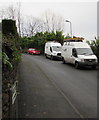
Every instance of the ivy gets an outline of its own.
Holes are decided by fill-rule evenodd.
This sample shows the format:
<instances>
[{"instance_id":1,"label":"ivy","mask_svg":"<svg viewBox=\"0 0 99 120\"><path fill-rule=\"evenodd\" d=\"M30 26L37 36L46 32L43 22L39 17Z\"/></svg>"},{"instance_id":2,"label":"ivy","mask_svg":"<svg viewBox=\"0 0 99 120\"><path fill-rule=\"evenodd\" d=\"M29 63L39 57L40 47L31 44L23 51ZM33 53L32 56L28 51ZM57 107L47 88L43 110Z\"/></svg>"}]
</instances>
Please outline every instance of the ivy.
<instances>
[{"instance_id":1,"label":"ivy","mask_svg":"<svg viewBox=\"0 0 99 120\"><path fill-rule=\"evenodd\" d=\"M9 60L9 58L5 52L3 52L2 55L2 60L3 64L8 66L8 68L12 69L13 67L13 66Z\"/></svg>"}]
</instances>

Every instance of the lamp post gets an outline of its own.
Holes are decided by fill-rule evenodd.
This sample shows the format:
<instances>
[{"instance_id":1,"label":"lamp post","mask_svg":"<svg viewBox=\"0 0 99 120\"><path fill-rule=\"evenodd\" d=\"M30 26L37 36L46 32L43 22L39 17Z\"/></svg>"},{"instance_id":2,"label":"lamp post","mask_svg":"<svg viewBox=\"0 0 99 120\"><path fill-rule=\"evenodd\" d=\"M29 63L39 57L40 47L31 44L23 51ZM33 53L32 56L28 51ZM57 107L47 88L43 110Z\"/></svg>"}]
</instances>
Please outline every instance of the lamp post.
<instances>
[{"instance_id":1,"label":"lamp post","mask_svg":"<svg viewBox=\"0 0 99 120\"><path fill-rule=\"evenodd\" d=\"M71 21L70 21L67 20L65 21L70 23L70 27L71 39L72 37L72 26Z\"/></svg>"}]
</instances>

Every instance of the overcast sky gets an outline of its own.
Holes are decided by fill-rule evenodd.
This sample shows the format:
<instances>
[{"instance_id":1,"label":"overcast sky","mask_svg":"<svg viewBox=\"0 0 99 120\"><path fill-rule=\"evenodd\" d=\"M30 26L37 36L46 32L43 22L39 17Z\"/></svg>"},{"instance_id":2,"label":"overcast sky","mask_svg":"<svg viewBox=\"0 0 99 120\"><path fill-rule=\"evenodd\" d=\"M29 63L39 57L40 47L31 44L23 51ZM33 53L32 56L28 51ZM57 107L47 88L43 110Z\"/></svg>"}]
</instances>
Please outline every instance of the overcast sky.
<instances>
[{"instance_id":1,"label":"overcast sky","mask_svg":"<svg viewBox=\"0 0 99 120\"><path fill-rule=\"evenodd\" d=\"M65 29L64 34L67 35L70 31L69 32L70 24L66 22L65 21L66 20L67 20L71 21L72 25L72 29L73 35L77 36L81 36L89 40L93 40L97 34L97 0L86 0L86 2L81 0L79 0L79 2L76 0L77 1L69 0L53 0L53 3L52 0L45 0L47 1L41 0L36 0L36 3L35 0L20 0L22 9L22 12L24 16L28 16L27 15L41 18L45 12L46 11L51 11L51 12L64 18L64 19L65 25ZM12 3L15 4L16 2L14 1L17 1L18 3L19 0L12 0L8 2L7 0L3 0L2 4L0 4L0 8L5 7Z\"/></svg>"}]
</instances>

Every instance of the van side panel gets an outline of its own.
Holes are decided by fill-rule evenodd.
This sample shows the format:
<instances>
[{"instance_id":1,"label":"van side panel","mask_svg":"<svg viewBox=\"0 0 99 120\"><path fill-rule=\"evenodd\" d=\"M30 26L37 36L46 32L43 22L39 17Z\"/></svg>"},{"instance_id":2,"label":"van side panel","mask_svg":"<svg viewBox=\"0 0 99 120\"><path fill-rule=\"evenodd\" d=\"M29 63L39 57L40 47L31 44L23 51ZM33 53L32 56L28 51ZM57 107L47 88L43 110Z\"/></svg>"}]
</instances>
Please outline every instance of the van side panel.
<instances>
[{"instance_id":1,"label":"van side panel","mask_svg":"<svg viewBox=\"0 0 99 120\"><path fill-rule=\"evenodd\" d=\"M70 46L64 46L62 50L62 56L66 62L71 63L72 50L72 47Z\"/></svg>"},{"instance_id":2,"label":"van side panel","mask_svg":"<svg viewBox=\"0 0 99 120\"><path fill-rule=\"evenodd\" d=\"M47 55L51 55L51 53L50 49L51 45L48 43L46 43L45 46L45 54Z\"/></svg>"}]
</instances>

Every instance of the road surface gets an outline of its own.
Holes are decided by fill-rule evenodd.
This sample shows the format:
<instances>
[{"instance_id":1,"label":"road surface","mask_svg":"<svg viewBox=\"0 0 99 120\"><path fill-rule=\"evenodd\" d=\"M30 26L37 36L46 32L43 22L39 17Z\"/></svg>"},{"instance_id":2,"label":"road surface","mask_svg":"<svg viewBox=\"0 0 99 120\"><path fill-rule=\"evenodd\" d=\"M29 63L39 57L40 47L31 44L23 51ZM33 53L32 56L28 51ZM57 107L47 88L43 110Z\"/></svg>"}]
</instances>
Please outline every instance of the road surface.
<instances>
[{"instance_id":1,"label":"road surface","mask_svg":"<svg viewBox=\"0 0 99 120\"><path fill-rule=\"evenodd\" d=\"M22 61L20 64L19 71L20 75L19 86L19 103L18 110L19 118L96 118L97 116L97 70L87 69L83 68L78 70L74 68L74 66L67 64L63 64L62 61L46 59L44 56L42 56L23 54L22 57Z\"/></svg>"}]
</instances>

